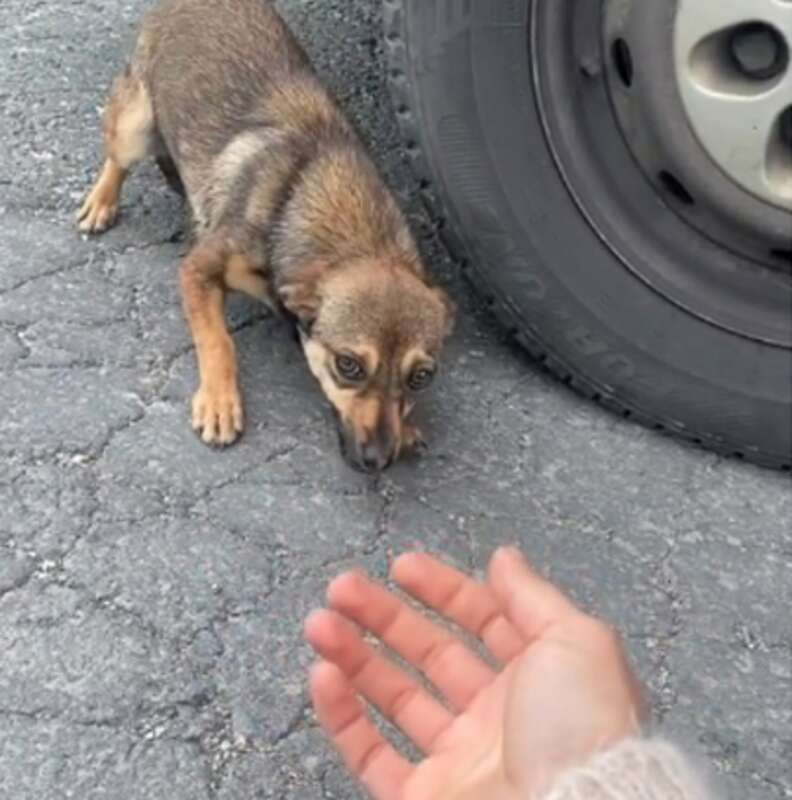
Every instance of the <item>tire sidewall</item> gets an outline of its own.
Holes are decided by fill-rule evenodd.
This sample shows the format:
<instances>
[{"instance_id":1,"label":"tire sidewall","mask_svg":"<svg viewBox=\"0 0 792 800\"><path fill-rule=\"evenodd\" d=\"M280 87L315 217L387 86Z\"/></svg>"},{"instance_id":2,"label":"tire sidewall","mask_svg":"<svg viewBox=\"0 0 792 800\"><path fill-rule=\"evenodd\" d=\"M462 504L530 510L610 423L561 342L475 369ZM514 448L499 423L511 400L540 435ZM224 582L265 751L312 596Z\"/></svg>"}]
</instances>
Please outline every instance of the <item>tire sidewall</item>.
<instances>
[{"instance_id":1,"label":"tire sidewall","mask_svg":"<svg viewBox=\"0 0 792 800\"><path fill-rule=\"evenodd\" d=\"M735 452L762 463L787 464L792 450L792 354L788 350L741 337L703 321L665 299L629 271L611 252L585 220L566 188L546 142L532 82L527 43L530 0L488 0L487 5L464 2L444 5L422 0L399 3L404 41L391 49L399 66L392 71L400 118L413 117L422 151L411 148L420 168L428 171L449 218L453 249L469 259L474 280L531 351L594 398L623 412L723 452Z\"/></svg>"}]
</instances>

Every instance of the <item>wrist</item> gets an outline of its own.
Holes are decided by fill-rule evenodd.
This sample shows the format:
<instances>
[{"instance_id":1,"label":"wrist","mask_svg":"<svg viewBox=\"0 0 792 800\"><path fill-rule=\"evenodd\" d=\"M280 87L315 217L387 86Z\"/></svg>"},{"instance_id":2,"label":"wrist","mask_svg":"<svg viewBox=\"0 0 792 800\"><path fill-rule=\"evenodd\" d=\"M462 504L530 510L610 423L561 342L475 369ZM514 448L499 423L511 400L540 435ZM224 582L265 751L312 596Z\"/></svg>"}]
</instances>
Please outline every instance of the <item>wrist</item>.
<instances>
[{"instance_id":1,"label":"wrist","mask_svg":"<svg viewBox=\"0 0 792 800\"><path fill-rule=\"evenodd\" d=\"M577 800L581 797L591 800L690 800L706 800L713 795L704 777L704 770L696 768L682 751L665 740L633 737L621 741L610 748L595 755L585 763L567 770L544 792L524 795L531 800Z\"/></svg>"}]
</instances>

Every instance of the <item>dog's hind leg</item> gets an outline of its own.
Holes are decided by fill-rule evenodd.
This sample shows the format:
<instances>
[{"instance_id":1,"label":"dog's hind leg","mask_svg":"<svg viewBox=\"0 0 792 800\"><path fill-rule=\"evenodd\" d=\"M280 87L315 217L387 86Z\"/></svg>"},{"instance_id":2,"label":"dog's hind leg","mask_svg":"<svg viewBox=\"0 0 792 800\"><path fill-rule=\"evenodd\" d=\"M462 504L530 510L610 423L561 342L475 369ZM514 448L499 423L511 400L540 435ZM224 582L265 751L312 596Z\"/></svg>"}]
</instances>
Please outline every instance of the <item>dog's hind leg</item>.
<instances>
[{"instance_id":1,"label":"dog's hind leg","mask_svg":"<svg viewBox=\"0 0 792 800\"><path fill-rule=\"evenodd\" d=\"M143 82L129 68L116 80L103 119L105 160L100 175L79 211L78 218L80 230L87 233L100 233L112 226L116 219L122 185L129 171L140 161L154 152L157 135L154 112L150 96Z\"/></svg>"},{"instance_id":2,"label":"dog's hind leg","mask_svg":"<svg viewBox=\"0 0 792 800\"><path fill-rule=\"evenodd\" d=\"M170 189L183 198L187 195L180 175L173 159L168 155L163 153L159 153L156 158L156 162Z\"/></svg>"}]
</instances>

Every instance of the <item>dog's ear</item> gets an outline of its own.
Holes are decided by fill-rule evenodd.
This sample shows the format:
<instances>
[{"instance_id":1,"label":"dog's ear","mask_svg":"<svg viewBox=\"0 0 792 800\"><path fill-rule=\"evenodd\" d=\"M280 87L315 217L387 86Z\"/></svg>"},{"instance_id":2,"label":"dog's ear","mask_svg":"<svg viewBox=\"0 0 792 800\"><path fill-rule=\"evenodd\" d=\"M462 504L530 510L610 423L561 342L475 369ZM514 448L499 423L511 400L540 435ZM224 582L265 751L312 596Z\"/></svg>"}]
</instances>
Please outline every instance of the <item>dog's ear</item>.
<instances>
[{"instance_id":1,"label":"dog's ear","mask_svg":"<svg viewBox=\"0 0 792 800\"><path fill-rule=\"evenodd\" d=\"M309 328L316 319L321 304L320 287L321 281L329 267L325 262L317 262L299 269L293 277L278 288L278 297L283 306L288 312L296 317L302 327Z\"/></svg>"},{"instance_id":2,"label":"dog's ear","mask_svg":"<svg viewBox=\"0 0 792 800\"><path fill-rule=\"evenodd\" d=\"M315 287L303 282L285 284L279 291L279 299L283 306L288 312L296 317L302 326L309 327L315 320L319 310L320 300Z\"/></svg>"},{"instance_id":3,"label":"dog's ear","mask_svg":"<svg viewBox=\"0 0 792 800\"><path fill-rule=\"evenodd\" d=\"M456 319L457 306L444 289L437 287L433 290L440 300L444 309L445 317L444 338L449 337L453 331Z\"/></svg>"}]
</instances>

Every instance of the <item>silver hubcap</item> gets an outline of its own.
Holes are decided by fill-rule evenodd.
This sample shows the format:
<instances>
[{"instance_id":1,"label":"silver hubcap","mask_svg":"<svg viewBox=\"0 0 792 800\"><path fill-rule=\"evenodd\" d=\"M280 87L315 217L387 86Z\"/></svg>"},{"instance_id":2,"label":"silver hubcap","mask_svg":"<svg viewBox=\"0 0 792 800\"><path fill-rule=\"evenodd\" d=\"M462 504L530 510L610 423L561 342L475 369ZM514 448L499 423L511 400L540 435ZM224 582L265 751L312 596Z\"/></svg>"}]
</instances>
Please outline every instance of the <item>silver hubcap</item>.
<instances>
[{"instance_id":1,"label":"silver hubcap","mask_svg":"<svg viewBox=\"0 0 792 800\"><path fill-rule=\"evenodd\" d=\"M782 209L792 210L792 6L791 0L678 0L674 40L674 58L679 89L690 124L701 144L722 171L747 191Z\"/></svg>"}]
</instances>

